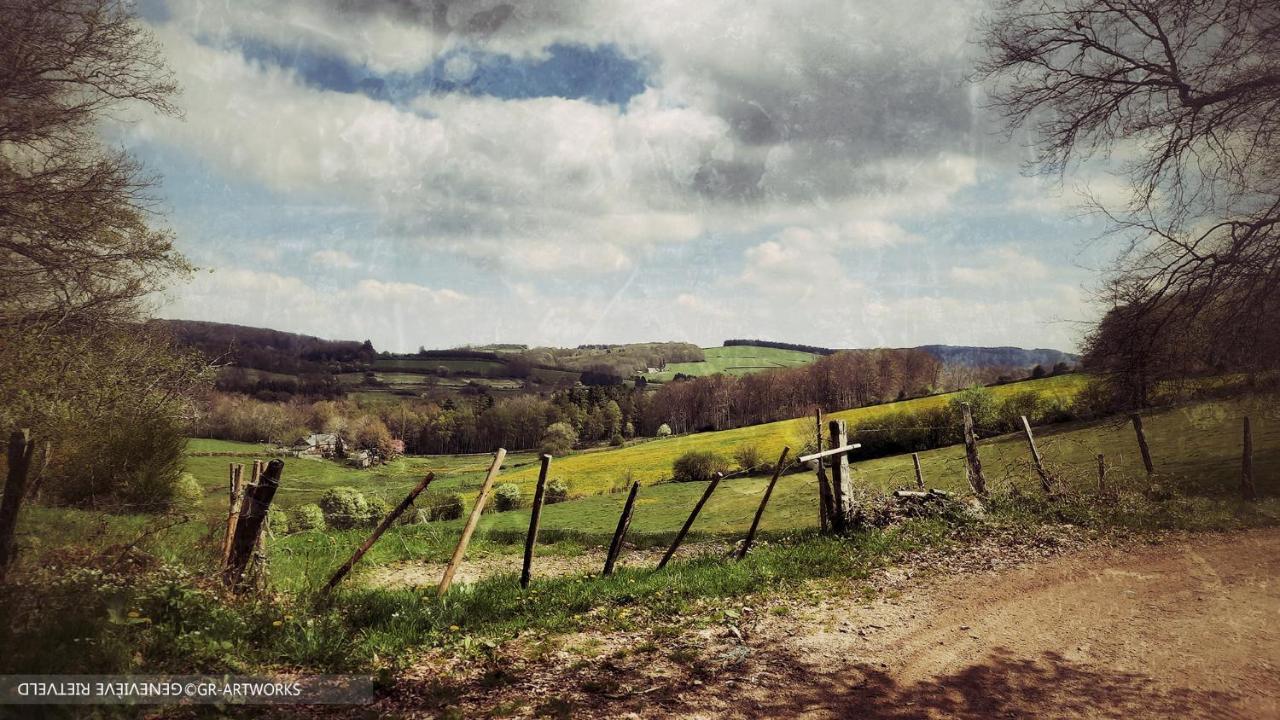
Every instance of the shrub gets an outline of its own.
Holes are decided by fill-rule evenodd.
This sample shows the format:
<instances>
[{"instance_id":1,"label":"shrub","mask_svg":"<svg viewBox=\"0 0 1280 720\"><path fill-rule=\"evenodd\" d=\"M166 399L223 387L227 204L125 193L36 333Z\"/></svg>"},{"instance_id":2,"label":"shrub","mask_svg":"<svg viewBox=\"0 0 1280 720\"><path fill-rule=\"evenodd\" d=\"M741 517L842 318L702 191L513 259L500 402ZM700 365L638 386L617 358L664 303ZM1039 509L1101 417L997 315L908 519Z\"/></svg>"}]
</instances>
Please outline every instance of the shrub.
<instances>
[{"instance_id":1,"label":"shrub","mask_svg":"<svg viewBox=\"0 0 1280 720\"><path fill-rule=\"evenodd\" d=\"M325 527L325 518L322 509L316 504L310 503L291 508L289 512L289 526L292 532L298 532L321 529Z\"/></svg>"},{"instance_id":2,"label":"shrub","mask_svg":"<svg viewBox=\"0 0 1280 720\"><path fill-rule=\"evenodd\" d=\"M49 484L52 493L61 504L109 508L116 503L131 512L164 512L174 506L178 480L183 472L186 439L176 422L168 418L117 418L98 429L77 435L62 458L56 458Z\"/></svg>"},{"instance_id":3,"label":"shrub","mask_svg":"<svg viewBox=\"0 0 1280 720\"><path fill-rule=\"evenodd\" d=\"M672 430L670 426L666 423L662 423L657 429L655 433L656 437L668 437L672 435Z\"/></svg>"},{"instance_id":4,"label":"shrub","mask_svg":"<svg viewBox=\"0 0 1280 720\"><path fill-rule=\"evenodd\" d=\"M728 472L728 463L723 457L715 453L707 451L688 451L675 460L673 464L673 480L677 482L698 482L711 480L717 472Z\"/></svg>"},{"instance_id":5,"label":"shrub","mask_svg":"<svg viewBox=\"0 0 1280 720\"><path fill-rule=\"evenodd\" d=\"M948 408L952 416L952 423L958 427L962 425L962 406L966 404L970 407L975 427L988 432L999 425L997 402L990 391L982 387L973 387L957 393L949 402Z\"/></svg>"},{"instance_id":6,"label":"shrub","mask_svg":"<svg viewBox=\"0 0 1280 720\"><path fill-rule=\"evenodd\" d=\"M518 509L521 505L521 492L520 487L512 483L505 483L498 486L494 493L494 507L496 512L503 512Z\"/></svg>"},{"instance_id":7,"label":"shrub","mask_svg":"<svg viewBox=\"0 0 1280 720\"><path fill-rule=\"evenodd\" d=\"M332 488L321 497L319 504L328 527L339 530L350 529L364 524L369 514L369 504L362 494L353 488L344 486Z\"/></svg>"},{"instance_id":8,"label":"shrub","mask_svg":"<svg viewBox=\"0 0 1280 720\"><path fill-rule=\"evenodd\" d=\"M378 496L372 496L367 499L367 509L364 524L371 527L375 526L383 520L391 511L391 506L387 501Z\"/></svg>"},{"instance_id":9,"label":"shrub","mask_svg":"<svg viewBox=\"0 0 1280 720\"><path fill-rule=\"evenodd\" d=\"M1047 403L1039 393L1033 390L1024 390L1009 396L1000 406L998 413L998 430L1008 432L1016 431L1021 428L1021 417L1026 416L1033 425L1040 422L1047 408Z\"/></svg>"},{"instance_id":10,"label":"shrub","mask_svg":"<svg viewBox=\"0 0 1280 720\"><path fill-rule=\"evenodd\" d=\"M430 521L452 520L461 518L464 510L464 502L462 496L456 493L431 493L424 496L424 504L427 508Z\"/></svg>"},{"instance_id":11,"label":"shrub","mask_svg":"<svg viewBox=\"0 0 1280 720\"><path fill-rule=\"evenodd\" d=\"M738 466L742 470L752 470L762 467L762 456L758 447L754 445L744 444L735 448L733 452L733 457Z\"/></svg>"},{"instance_id":12,"label":"shrub","mask_svg":"<svg viewBox=\"0 0 1280 720\"><path fill-rule=\"evenodd\" d=\"M199 511L204 499L204 490L192 473L182 472L174 483L173 492L170 503L170 511L176 513L193 513Z\"/></svg>"},{"instance_id":13,"label":"shrub","mask_svg":"<svg viewBox=\"0 0 1280 720\"><path fill-rule=\"evenodd\" d=\"M542 453L559 456L569 453L578 439L577 433L569 423L563 421L550 424L544 432L540 444L540 449Z\"/></svg>"},{"instance_id":14,"label":"shrub","mask_svg":"<svg viewBox=\"0 0 1280 720\"><path fill-rule=\"evenodd\" d=\"M282 535L287 534L292 530L286 512L277 507L269 507L268 514L268 522L270 528L273 533Z\"/></svg>"},{"instance_id":15,"label":"shrub","mask_svg":"<svg viewBox=\"0 0 1280 720\"><path fill-rule=\"evenodd\" d=\"M567 483L558 477L549 481L545 489L544 504L555 504L569 500L569 487Z\"/></svg>"}]
</instances>

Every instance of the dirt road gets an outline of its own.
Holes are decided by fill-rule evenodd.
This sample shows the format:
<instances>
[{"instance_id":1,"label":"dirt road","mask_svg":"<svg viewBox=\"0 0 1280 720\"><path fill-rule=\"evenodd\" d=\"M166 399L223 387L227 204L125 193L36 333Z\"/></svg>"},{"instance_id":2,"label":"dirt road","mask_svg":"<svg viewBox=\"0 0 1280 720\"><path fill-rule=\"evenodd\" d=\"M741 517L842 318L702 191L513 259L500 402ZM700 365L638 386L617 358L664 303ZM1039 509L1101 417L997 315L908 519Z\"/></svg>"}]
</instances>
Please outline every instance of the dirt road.
<instances>
[{"instance_id":1,"label":"dirt road","mask_svg":"<svg viewBox=\"0 0 1280 720\"><path fill-rule=\"evenodd\" d=\"M591 637L595 656L533 661L510 669L503 683L464 687L456 699L467 716L504 706L504 714L571 717L820 718L1280 718L1280 529L1217 535L1175 535L1158 544L1113 549L1088 549L1006 570L945 576L924 582L898 576L879 600L859 603L851 592L781 614L755 607L736 632L706 629L682 646L686 660L668 648L644 653L618 651L641 646L644 635L609 634ZM392 706L399 712L417 710L410 691Z\"/></svg>"}]
</instances>

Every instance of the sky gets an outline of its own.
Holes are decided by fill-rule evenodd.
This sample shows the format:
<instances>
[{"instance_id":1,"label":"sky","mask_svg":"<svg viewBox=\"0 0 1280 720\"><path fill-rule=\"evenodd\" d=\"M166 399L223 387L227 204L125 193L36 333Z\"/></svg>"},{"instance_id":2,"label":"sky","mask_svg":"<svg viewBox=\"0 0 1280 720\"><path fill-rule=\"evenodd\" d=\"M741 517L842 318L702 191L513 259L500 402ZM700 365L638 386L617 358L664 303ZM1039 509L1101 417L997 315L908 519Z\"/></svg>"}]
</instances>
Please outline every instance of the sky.
<instances>
[{"instance_id":1,"label":"sky","mask_svg":"<svg viewBox=\"0 0 1280 720\"><path fill-rule=\"evenodd\" d=\"M759 338L835 347L901 347L935 343L1076 349L1087 322L1098 315L1090 294L1108 257L1100 219L1080 213L1082 189L1104 196L1116 186L1107 174L1060 179L1026 174L1033 137L1007 130L986 105L986 88L968 79L980 50L972 41L984 4L970 0L735 0L664 1L556 0L512 4L483 0L144 0L139 10L181 85L182 118L123 112L108 132L160 178L157 190L180 248L201 270L156 298L157 316L262 326L338 339L371 339L378 349L399 351L501 342L556 346L670 340L713 346L728 338Z\"/></svg>"}]
</instances>

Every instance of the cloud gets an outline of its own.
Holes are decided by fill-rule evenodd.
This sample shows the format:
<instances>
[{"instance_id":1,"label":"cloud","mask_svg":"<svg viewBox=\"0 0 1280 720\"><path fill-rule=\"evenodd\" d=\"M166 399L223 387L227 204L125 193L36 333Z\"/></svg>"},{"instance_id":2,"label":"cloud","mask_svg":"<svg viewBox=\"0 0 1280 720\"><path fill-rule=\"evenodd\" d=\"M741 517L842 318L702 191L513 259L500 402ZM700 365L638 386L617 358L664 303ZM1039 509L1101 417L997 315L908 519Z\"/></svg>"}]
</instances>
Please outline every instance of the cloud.
<instances>
[{"instance_id":1,"label":"cloud","mask_svg":"<svg viewBox=\"0 0 1280 720\"><path fill-rule=\"evenodd\" d=\"M313 262L324 267L336 269L353 269L359 267L360 263L354 258L344 251L332 249L325 249L313 252L310 257Z\"/></svg>"},{"instance_id":2,"label":"cloud","mask_svg":"<svg viewBox=\"0 0 1280 720\"><path fill-rule=\"evenodd\" d=\"M947 274L951 280L965 285L981 287L1003 287L1012 286L1024 287L1026 282L1043 280L1049 277L1050 271L1044 263L1019 251L1017 248L1007 246L983 251L978 257L981 263L977 265L952 267Z\"/></svg>"}]
</instances>

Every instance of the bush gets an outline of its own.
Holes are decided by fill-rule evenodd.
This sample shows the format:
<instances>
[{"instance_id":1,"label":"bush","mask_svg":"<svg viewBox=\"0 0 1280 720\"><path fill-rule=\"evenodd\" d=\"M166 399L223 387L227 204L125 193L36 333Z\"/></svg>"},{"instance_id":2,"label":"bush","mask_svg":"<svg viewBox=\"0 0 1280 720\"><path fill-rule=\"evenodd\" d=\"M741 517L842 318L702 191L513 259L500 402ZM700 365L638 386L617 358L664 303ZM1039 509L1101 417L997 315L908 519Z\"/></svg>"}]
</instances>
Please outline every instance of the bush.
<instances>
[{"instance_id":1,"label":"bush","mask_svg":"<svg viewBox=\"0 0 1280 720\"><path fill-rule=\"evenodd\" d=\"M999 426L999 421L997 403L994 396L988 389L981 387L973 387L957 393L949 402L948 408L952 417L952 421L957 427L961 427L963 422L962 405L969 404L975 427L988 434Z\"/></svg>"},{"instance_id":2,"label":"bush","mask_svg":"<svg viewBox=\"0 0 1280 720\"><path fill-rule=\"evenodd\" d=\"M176 513L194 513L199 511L203 503L205 493L199 482L191 473L183 472L176 480L173 487L173 494L170 501L170 511Z\"/></svg>"},{"instance_id":3,"label":"bush","mask_svg":"<svg viewBox=\"0 0 1280 720\"><path fill-rule=\"evenodd\" d=\"M282 535L287 534L291 531L289 520L286 512L277 507L269 507L268 514L268 521L270 529L273 533Z\"/></svg>"},{"instance_id":4,"label":"bush","mask_svg":"<svg viewBox=\"0 0 1280 720\"><path fill-rule=\"evenodd\" d=\"M540 444L541 453L557 456L561 456L570 452L579 437L571 424L562 421L550 424L544 432Z\"/></svg>"},{"instance_id":5,"label":"bush","mask_svg":"<svg viewBox=\"0 0 1280 720\"><path fill-rule=\"evenodd\" d=\"M454 520L462 517L464 509L464 502L462 496L456 493L430 493L424 496L424 504L427 508L430 521Z\"/></svg>"},{"instance_id":6,"label":"bush","mask_svg":"<svg viewBox=\"0 0 1280 720\"><path fill-rule=\"evenodd\" d=\"M672 428L666 423L662 423L657 429L655 433L655 437L668 437L672 435Z\"/></svg>"},{"instance_id":7,"label":"bush","mask_svg":"<svg viewBox=\"0 0 1280 720\"><path fill-rule=\"evenodd\" d=\"M379 496L372 496L367 499L367 509L364 524L370 527L376 526L379 523L389 514L392 508L388 502Z\"/></svg>"},{"instance_id":8,"label":"bush","mask_svg":"<svg viewBox=\"0 0 1280 720\"><path fill-rule=\"evenodd\" d=\"M108 509L114 504L130 512L161 512L169 510L179 499L175 497L178 481L183 472L186 439L177 423L167 418L117 418L100 429L76 436L65 456L56 459L48 485L59 503Z\"/></svg>"},{"instance_id":9,"label":"bush","mask_svg":"<svg viewBox=\"0 0 1280 720\"><path fill-rule=\"evenodd\" d=\"M739 468L747 471L756 469L762 467L762 456L758 446L747 444L736 447L733 452L733 457Z\"/></svg>"},{"instance_id":10,"label":"bush","mask_svg":"<svg viewBox=\"0 0 1280 720\"><path fill-rule=\"evenodd\" d=\"M291 508L288 513L289 525L292 532L299 532L313 530L322 530L325 526L325 518L322 509L316 504L310 503Z\"/></svg>"},{"instance_id":11,"label":"bush","mask_svg":"<svg viewBox=\"0 0 1280 720\"><path fill-rule=\"evenodd\" d=\"M549 481L545 489L544 500L544 504L555 504L569 500L569 488L567 483L558 477Z\"/></svg>"},{"instance_id":12,"label":"bush","mask_svg":"<svg viewBox=\"0 0 1280 720\"><path fill-rule=\"evenodd\" d=\"M728 463L723 457L715 453L707 451L689 451L680 456L673 464L673 480L677 482L699 482L711 480L717 472L728 472Z\"/></svg>"},{"instance_id":13,"label":"bush","mask_svg":"<svg viewBox=\"0 0 1280 720\"><path fill-rule=\"evenodd\" d=\"M353 488L344 486L330 489L321 498L319 502L326 523L329 528L340 530L350 529L361 526L366 522L369 515L369 504L362 494Z\"/></svg>"},{"instance_id":14,"label":"bush","mask_svg":"<svg viewBox=\"0 0 1280 720\"><path fill-rule=\"evenodd\" d=\"M494 492L494 509L498 512L504 512L517 509L521 506L521 492L520 487L512 483L505 483L498 486Z\"/></svg>"},{"instance_id":15,"label":"bush","mask_svg":"<svg viewBox=\"0 0 1280 720\"><path fill-rule=\"evenodd\" d=\"M431 520L429 510L423 508L409 508L397 518L396 525L415 525L427 523Z\"/></svg>"},{"instance_id":16,"label":"bush","mask_svg":"<svg viewBox=\"0 0 1280 720\"><path fill-rule=\"evenodd\" d=\"M1041 421L1048 405L1040 393L1033 390L1024 390L1009 396L1000 406L998 413L998 425L997 430L1004 432L1011 432L1021 429L1021 417L1025 416L1034 425Z\"/></svg>"}]
</instances>

